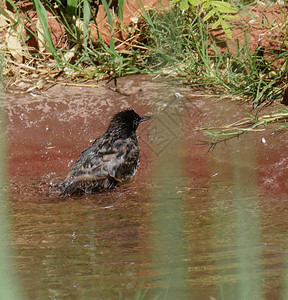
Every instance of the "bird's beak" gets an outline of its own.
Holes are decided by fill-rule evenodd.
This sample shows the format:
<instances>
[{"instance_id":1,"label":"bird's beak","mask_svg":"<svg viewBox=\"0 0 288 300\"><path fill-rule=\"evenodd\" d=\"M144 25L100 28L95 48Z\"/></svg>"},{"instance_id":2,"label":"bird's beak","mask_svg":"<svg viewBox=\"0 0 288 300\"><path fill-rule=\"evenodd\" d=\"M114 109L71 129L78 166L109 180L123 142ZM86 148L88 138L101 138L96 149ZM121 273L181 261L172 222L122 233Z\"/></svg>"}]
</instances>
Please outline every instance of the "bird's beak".
<instances>
[{"instance_id":1,"label":"bird's beak","mask_svg":"<svg viewBox=\"0 0 288 300\"><path fill-rule=\"evenodd\" d=\"M149 120L153 117L151 116L143 116L142 118L141 116L140 123L141 123L145 121Z\"/></svg>"}]
</instances>

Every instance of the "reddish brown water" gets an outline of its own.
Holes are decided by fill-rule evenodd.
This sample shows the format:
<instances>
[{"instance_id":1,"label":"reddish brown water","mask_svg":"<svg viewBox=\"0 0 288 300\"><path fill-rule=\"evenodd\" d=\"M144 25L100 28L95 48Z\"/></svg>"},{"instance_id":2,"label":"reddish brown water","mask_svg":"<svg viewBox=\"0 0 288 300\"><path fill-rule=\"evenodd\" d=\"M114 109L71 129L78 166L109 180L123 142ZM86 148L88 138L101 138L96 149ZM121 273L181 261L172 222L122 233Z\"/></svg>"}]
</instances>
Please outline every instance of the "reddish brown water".
<instances>
[{"instance_id":1,"label":"reddish brown water","mask_svg":"<svg viewBox=\"0 0 288 300\"><path fill-rule=\"evenodd\" d=\"M207 138L196 129L204 126L228 123L246 116L249 107L219 96L207 96L205 92L186 88L175 82L155 80L148 76L134 76L119 79L118 86L122 93L117 93L104 87L54 86L41 94L7 95L7 116L10 176L11 180L12 246L16 251L15 266L23 292L30 299L239 299L264 299L278 299L286 290L285 278L288 274L286 266L287 254L288 205L287 192L287 133L276 134L273 129L255 133L219 146L213 151L207 152L209 148L201 143ZM122 109L133 108L139 115L154 115L153 121L142 125L138 130L141 151L140 168L132 180L114 190L80 198L60 198L49 189L49 184L63 179L79 155L91 142L105 131L112 115ZM174 93L181 93L184 97L176 98Z\"/></svg>"}]
</instances>

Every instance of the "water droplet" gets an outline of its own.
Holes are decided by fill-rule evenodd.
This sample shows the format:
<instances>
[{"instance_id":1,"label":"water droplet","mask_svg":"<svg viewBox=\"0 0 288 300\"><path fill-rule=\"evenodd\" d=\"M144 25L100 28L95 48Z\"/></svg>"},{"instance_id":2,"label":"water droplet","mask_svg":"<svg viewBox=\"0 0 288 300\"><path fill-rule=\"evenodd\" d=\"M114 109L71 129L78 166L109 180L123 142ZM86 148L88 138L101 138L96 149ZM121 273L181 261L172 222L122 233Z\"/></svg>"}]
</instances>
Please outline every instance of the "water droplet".
<instances>
[{"instance_id":1,"label":"water droplet","mask_svg":"<svg viewBox=\"0 0 288 300\"><path fill-rule=\"evenodd\" d=\"M183 95L181 93L177 92L174 94L175 98L179 98L178 99L183 97Z\"/></svg>"},{"instance_id":2,"label":"water droplet","mask_svg":"<svg viewBox=\"0 0 288 300\"><path fill-rule=\"evenodd\" d=\"M68 162L67 166L70 167L71 165L72 163L73 165L74 160L72 159Z\"/></svg>"}]
</instances>

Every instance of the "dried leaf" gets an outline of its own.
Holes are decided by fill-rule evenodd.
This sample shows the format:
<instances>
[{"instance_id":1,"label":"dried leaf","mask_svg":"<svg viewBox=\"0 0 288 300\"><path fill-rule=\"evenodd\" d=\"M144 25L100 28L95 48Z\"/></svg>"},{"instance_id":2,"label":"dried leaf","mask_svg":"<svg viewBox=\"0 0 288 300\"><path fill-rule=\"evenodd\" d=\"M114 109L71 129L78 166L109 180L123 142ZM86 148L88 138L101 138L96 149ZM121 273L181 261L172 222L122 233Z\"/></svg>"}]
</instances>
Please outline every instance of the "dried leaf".
<instances>
[{"instance_id":1,"label":"dried leaf","mask_svg":"<svg viewBox=\"0 0 288 300\"><path fill-rule=\"evenodd\" d=\"M1 27L3 23L3 27L4 26L8 24L12 25L17 23L17 17L16 13L14 13L6 9L0 8L0 27Z\"/></svg>"},{"instance_id":2,"label":"dried leaf","mask_svg":"<svg viewBox=\"0 0 288 300\"><path fill-rule=\"evenodd\" d=\"M76 44L75 46L68 51L66 52L64 56L65 60L69 62L74 57L77 52L79 48L79 44Z\"/></svg>"},{"instance_id":3,"label":"dried leaf","mask_svg":"<svg viewBox=\"0 0 288 300\"><path fill-rule=\"evenodd\" d=\"M38 18L35 27L37 28L38 44L39 50L41 53L45 52L45 48L46 49L44 45L46 44L46 39L45 41L44 33L41 23Z\"/></svg>"},{"instance_id":4,"label":"dried leaf","mask_svg":"<svg viewBox=\"0 0 288 300\"><path fill-rule=\"evenodd\" d=\"M6 43L8 50L15 60L19 63L21 63L23 59L23 50L21 42L21 28L23 31L23 26L22 24L18 24L16 28L9 28L7 31L5 38Z\"/></svg>"}]
</instances>

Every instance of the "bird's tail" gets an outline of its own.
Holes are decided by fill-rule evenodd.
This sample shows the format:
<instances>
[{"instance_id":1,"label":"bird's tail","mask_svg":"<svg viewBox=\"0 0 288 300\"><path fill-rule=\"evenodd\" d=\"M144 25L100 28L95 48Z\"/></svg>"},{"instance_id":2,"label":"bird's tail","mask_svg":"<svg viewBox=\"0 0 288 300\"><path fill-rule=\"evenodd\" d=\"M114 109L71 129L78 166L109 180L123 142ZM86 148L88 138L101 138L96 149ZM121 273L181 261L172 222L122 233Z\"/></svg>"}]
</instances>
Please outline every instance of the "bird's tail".
<instances>
[{"instance_id":1,"label":"bird's tail","mask_svg":"<svg viewBox=\"0 0 288 300\"><path fill-rule=\"evenodd\" d=\"M82 189L81 184L80 182L73 182L63 181L59 186L61 190L60 196L67 197L69 197L76 194L79 195L80 195L84 193L83 187Z\"/></svg>"},{"instance_id":2,"label":"bird's tail","mask_svg":"<svg viewBox=\"0 0 288 300\"><path fill-rule=\"evenodd\" d=\"M97 176L79 176L72 179L67 179L65 180L60 184L61 188L61 192L60 196L67 196L82 195L85 193L93 193L98 192L103 189L109 189L114 188L117 184L118 183L115 179L111 177Z\"/></svg>"}]
</instances>

